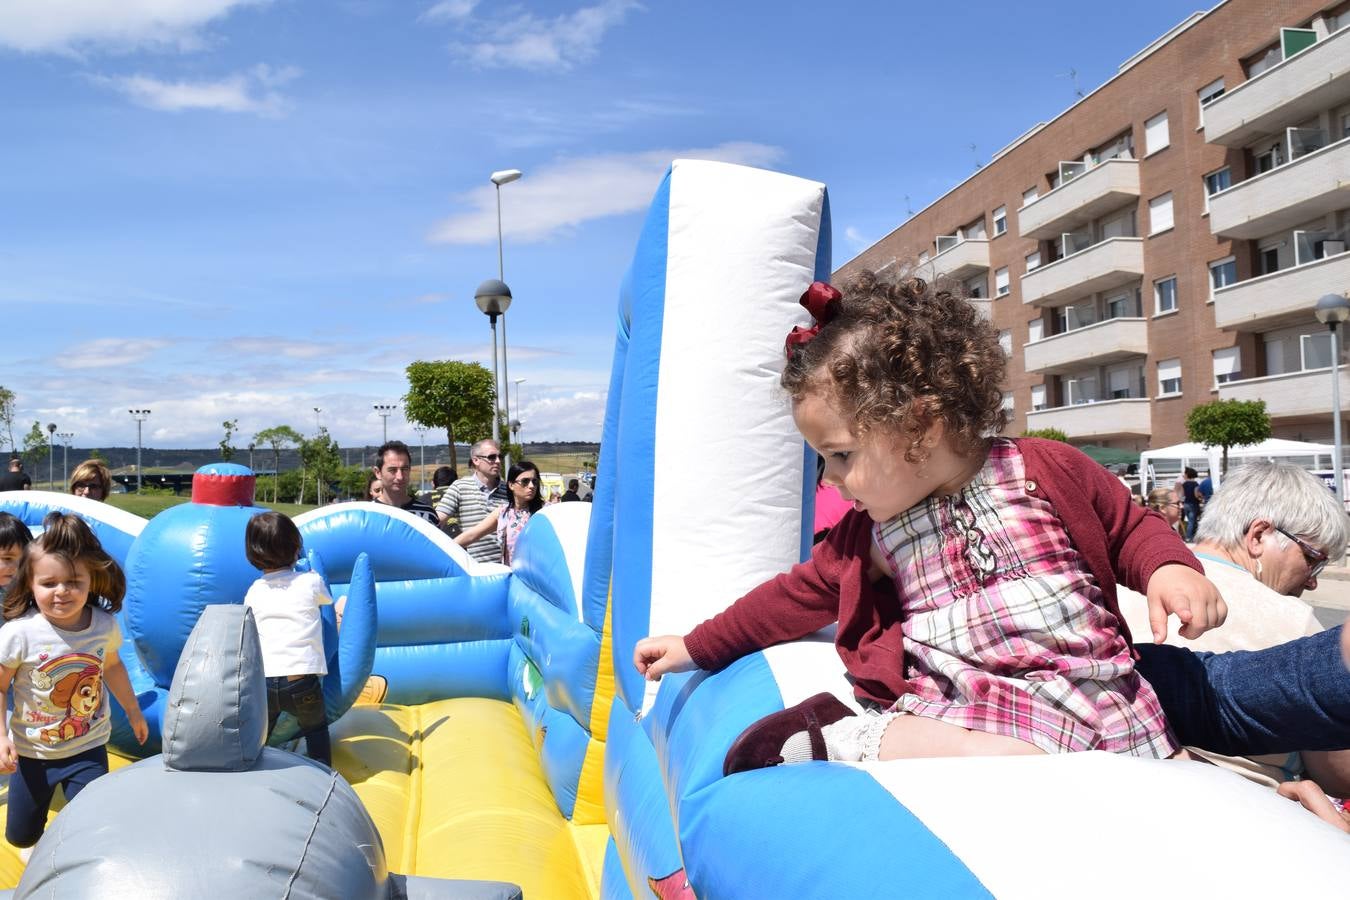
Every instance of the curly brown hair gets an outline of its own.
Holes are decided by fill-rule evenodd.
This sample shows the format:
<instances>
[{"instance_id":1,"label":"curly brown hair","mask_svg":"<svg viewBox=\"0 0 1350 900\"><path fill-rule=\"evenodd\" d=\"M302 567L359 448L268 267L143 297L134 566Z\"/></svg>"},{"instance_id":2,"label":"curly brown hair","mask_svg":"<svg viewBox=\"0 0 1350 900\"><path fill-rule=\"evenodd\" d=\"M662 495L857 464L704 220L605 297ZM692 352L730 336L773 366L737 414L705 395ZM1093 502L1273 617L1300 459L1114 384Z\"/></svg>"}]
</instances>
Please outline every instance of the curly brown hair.
<instances>
[{"instance_id":1,"label":"curly brown hair","mask_svg":"<svg viewBox=\"0 0 1350 900\"><path fill-rule=\"evenodd\" d=\"M117 562L108 555L88 525L78 516L53 512L43 520L44 531L26 550L0 605L0 612L5 620L16 619L36 604L32 588L33 567L37 559L47 554L62 560L72 571L77 561L84 564L89 571L91 579L89 594L90 602L112 613L119 612L126 590L125 576Z\"/></svg>"},{"instance_id":2,"label":"curly brown hair","mask_svg":"<svg viewBox=\"0 0 1350 900\"><path fill-rule=\"evenodd\" d=\"M942 279L932 284L914 276L891 281L864 270L845 283L836 316L811 340L792 349L780 382L795 402L815 392L824 392L846 417L853 420L856 434L882 430L908 440L905 459L921 463L920 440L931 425L941 420L955 450L972 453L1006 425L1000 386L1007 363L995 329L967 302L959 287Z\"/></svg>"}]
</instances>

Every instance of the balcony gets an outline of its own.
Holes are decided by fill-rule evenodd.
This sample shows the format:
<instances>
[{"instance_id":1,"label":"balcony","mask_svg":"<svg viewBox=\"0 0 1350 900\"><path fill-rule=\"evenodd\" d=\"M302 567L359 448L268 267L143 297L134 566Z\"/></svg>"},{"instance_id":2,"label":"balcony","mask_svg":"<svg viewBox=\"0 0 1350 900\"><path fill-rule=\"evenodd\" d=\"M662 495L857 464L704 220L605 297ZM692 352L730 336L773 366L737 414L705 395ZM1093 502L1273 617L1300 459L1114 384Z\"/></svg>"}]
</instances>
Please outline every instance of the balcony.
<instances>
[{"instance_id":1,"label":"balcony","mask_svg":"<svg viewBox=\"0 0 1350 900\"><path fill-rule=\"evenodd\" d=\"M1283 230L1350 205L1350 138L1345 138L1295 158L1289 162L1237 184L1209 197L1210 227L1215 235L1230 238L1252 240Z\"/></svg>"},{"instance_id":2,"label":"balcony","mask_svg":"<svg viewBox=\"0 0 1350 900\"><path fill-rule=\"evenodd\" d=\"M1147 321L1142 318L1114 318L1052 336L1024 345L1024 368L1029 373L1063 373L1089 365L1106 365L1122 361L1131 357L1146 356L1148 352Z\"/></svg>"},{"instance_id":3,"label":"balcony","mask_svg":"<svg viewBox=\"0 0 1350 900\"><path fill-rule=\"evenodd\" d=\"M1318 298L1329 293L1342 294L1350 284L1350 253L1342 253L1230 285L1214 291L1214 310L1217 328L1247 331L1265 331L1312 321L1312 308Z\"/></svg>"},{"instance_id":4,"label":"balcony","mask_svg":"<svg viewBox=\"0 0 1350 900\"><path fill-rule=\"evenodd\" d=\"M1024 304L1049 307L1064 305L1095 292L1108 290L1140 279L1144 273L1143 239L1135 237L1113 237L1036 269L1021 278L1021 296Z\"/></svg>"},{"instance_id":5,"label":"balcony","mask_svg":"<svg viewBox=\"0 0 1350 900\"><path fill-rule=\"evenodd\" d=\"M1093 402L1028 412L1026 426L1028 430L1051 428L1059 429L1072 439L1091 439L1098 440L1133 437L1146 437L1152 434L1150 402L1147 397Z\"/></svg>"},{"instance_id":6,"label":"balcony","mask_svg":"<svg viewBox=\"0 0 1350 900\"><path fill-rule=\"evenodd\" d=\"M1278 132L1284 124L1309 118L1323 110L1335 107L1350 99L1350 29L1343 29L1232 89L1204 108L1204 133L1207 142L1233 147L1244 146L1264 135Z\"/></svg>"},{"instance_id":7,"label":"balcony","mask_svg":"<svg viewBox=\"0 0 1350 900\"><path fill-rule=\"evenodd\" d=\"M1139 161L1131 159L1112 159L1095 166L1018 210L1017 226L1020 236L1044 240L1057 239L1062 233L1075 230L1137 199L1140 195L1139 176Z\"/></svg>"},{"instance_id":8,"label":"balcony","mask_svg":"<svg viewBox=\"0 0 1350 900\"><path fill-rule=\"evenodd\" d=\"M957 279L964 280L989 269L989 241L984 239L968 239L958 241L932 258L928 264L934 275L944 275Z\"/></svg>"},{"instance_id":9,"label":"balcony","mask_svg":"<svg viewBox=\"0 0 1350 900\"><path fill-rule=\"evenodd\" d=\"M1331 419L1331 368L1320 368L1229 382L1219 385L1218 393L1221 400L1265 400L1267 412L1273 421L1286 421L1301 419L1325 421ZM1344 397L1350 389L1350 371L1343 365L1340 370L1340 391Z\"/></svg>"}]
</instances>

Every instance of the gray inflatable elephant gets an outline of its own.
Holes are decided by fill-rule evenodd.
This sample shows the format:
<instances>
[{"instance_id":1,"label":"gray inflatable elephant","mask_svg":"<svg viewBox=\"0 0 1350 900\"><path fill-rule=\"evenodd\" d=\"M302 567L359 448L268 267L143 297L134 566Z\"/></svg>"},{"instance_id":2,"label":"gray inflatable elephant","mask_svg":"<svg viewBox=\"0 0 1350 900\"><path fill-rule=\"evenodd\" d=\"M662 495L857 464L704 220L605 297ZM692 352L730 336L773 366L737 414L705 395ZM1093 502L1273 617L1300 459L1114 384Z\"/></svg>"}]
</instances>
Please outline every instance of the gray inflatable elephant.
<instances>
[{"instance_id":1,"label":"gray inflatable elephant","mask_svg":"<svg viewBox=\"0 0 1350 900\"><path fill-rule=\"evenodd\" d=\"M190 636L173 677L163 728L163 753L99 778L61 812L35 848L17 889L0 896L49 898L100 897L104 900L205 897L299 898L520 900L520 888L506 883L407 877L388 873L381 838L356 793L337 772L300 756L265 746L266 695L258 636L251 612L239 605L208 605Z\"/></svg>"}]
</instances>

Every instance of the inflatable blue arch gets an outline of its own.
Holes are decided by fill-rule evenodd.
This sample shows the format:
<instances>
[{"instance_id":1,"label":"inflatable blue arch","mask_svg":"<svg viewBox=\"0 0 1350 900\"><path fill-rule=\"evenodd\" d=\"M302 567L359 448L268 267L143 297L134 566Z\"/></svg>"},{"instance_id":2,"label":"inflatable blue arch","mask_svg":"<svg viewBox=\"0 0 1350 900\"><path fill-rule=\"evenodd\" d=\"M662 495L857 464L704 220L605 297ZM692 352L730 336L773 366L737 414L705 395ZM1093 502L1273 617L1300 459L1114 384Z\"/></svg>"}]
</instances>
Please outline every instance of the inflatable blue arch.
<instances>
[{"instance_id":1,"label":"inflatable blue arch","mask_svg":"<svg viewBox=\"0 0 1350 900\"><path fill-rule=\"evenodd\" d=\"M808 283L830 275L830 213L824 185L782 174L704 161L676 161L657 190L621 291L595 503L548 506L524 530L511 568L476 563L435 528L396 509L362 502L324 507L297 518L312 565L348 603L343 628L324 626L331 671L326 687L336 740L334 762L376 824L391 869L418 875L515 882L528 898L988 897L1137 896L1141 890L1221 896L1337 896L1350 881L1349 840L1290 803L1219 769L1098 754L788 766L722 777L722 759L733 738L754 720L825 689L852 703L851 690L828 633L752 654L720 672L667 677L659 686L644 682L631 667L633 643L649 633L682 633L809 553L814 467L778 387L784 333L806 318L796 301ZM255 509L247 497L222 505L193 501L146 521L79 497L25 492L0 494L0 507L36 524L49 509L71 509L88 519L129 573L125 657L143 706L158 711L190 631L206 605L238 603L255 572L243 559L242 528ZM201 858L163 864L225 869L245 861L206 840ZM389 683L383 705L363 704L356 696L370 672ZM687 471L699 460L719 460L717 478L691 484ZM0 882L18 883L23 868L16 855L0 853ZM218 465L197 478L249 480L246 469ZM129 757L159 750L134 747L121 723L114 748Z\"/></svg>"}]
</instances>

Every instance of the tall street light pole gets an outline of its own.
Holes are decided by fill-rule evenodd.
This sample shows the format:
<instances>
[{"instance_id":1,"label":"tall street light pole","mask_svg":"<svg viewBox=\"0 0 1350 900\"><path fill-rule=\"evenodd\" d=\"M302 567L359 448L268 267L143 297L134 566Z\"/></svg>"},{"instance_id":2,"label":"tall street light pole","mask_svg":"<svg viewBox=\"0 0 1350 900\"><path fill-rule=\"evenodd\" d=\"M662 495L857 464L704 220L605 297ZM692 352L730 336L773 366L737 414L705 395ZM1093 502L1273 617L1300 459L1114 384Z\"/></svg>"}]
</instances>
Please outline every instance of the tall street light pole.
<instances>
[{"instance_id":1,"label":"tall street light pole","mask_svg":"<svg viewBox=\"0 0 1350 900\"><path fill-rule=\"evenodd\" d=\"M54 489L54 437L57 430L57 426L54 422L47 425L48 436L49 476L48 484L50 489Z\"/></svg>"},{"instance_id":2,"label":"tall street light pole","mask_svg":"<svg viewBox=\"0 0 1350 900\"><path fill-rule=\"evenodd\" d=\"M427 427L421 424L417 424L412 427L419 435L419 492L425 489L425 434Z\"/></svg>"},{"instance_id":3,"label":"tall street light pole","mask_svg":"<svg viewBox=\"0 0 1350 900\"><path fill-rule=\"evenodd\" d=\"M1338 326L1350 318L1350 302L1344 295L1326 294L1317 301L1315 312L1318 320L1329 327L1332 341L1332 389L1333 423L1333 488L1339 500L1344 504L1344 476L1342 452L1342 417L1339 384L1340 335Z\"/></svg>"},{"instance_id":4,"label":"tall street light pole","mask_svg":"<svg viewBox=\"0 0 1350 900\"><path fill-rule=\"evenodd\" d=\"M520 418L521 402L520 394L521 390L520 385L527 380L524 378L519 378L514 380L516 387L515 409L516 413L515 417L511 419L511 425L513 436L513 442L519 443L518 435L521 424ZM524 453L523 444L521 444L522 456Z\"/></svg>"},{"instance_id":5,"label":"tall street light pole","mask_svg":"<svg viewBox=\"0 0 1350 900\"><path fill-rule=\"evenodd\" d=\"M137 491L140 494L142 487L142 463L141 459L142 439L142 426L144 421L151 413L151 409L130 409L129 412L137 422L137 453L136 457Z\"/></svg>"},{"instance_id":6,"label":"tall street light pole","mask_svg":"<svg viewBox=\"0 0 1350 900\"><path fill-rule=\"evenodd\" d=\"M510 305L512 299L510 290L505 283L497 279L489 279L480 284L475 294L476 305L490 320L493 350L493 378L492 440L500 446L499 405L501 399L500 390L501 381L498 366L497 341L497 318L506 312Z\"/></svg>"},{"instance_id":7,"label":"tall street light pole","mask_svg":"<svg viewBox=\"0 0 1350 900\"><path fill-rule=\"evenodd\" d=\"M382 423L383 443L388 443L387 428L387 422L390 415L397 406L393 404L373 404L373 408L382 418Z\"/></svg>"},{"instance_id":8,"label":"tall street light pole","mask_svg":"<svg viewBox=\"0 0 1350 900\"><path fill-rule=\"evenodd\" d=\"M62 439L63 443L63 482L69 482L68 454L71 440L75 436L73 432L58 432L56 436Z\"/></svg>"},{"instance_id":9,"label":"tall street light pole","mask_svg":"<svg viewBox=\"0 0 1350 900\"><path fill-rule=\"evenodd\" d=\"M495 186L498 230L499 271L498 280L504 282L503 248L501 206L501 186L519 180L523 173L515 168L493 172L489 178ZM505 411L508 421L510 417L510 402L509 393L505 390L509 385L509 367L508 363L506 317L503 309L502 322L502 385L507 407ZM509 467L511 461L508 453L503 460L503 472Z\"/></svg>"},{"instance_id":10,"label":"tall street light pole","mask_svg":"<svg viewBox=\"0 0 1350 900\"><path fill-rule=\"evenodd\" d=\"M316 423L316 437L321 428L321 421L320 416L322 409L316 406L312 408L315 415Z\"/></svg>"}]
</instances>

